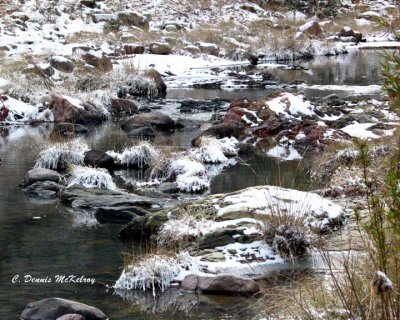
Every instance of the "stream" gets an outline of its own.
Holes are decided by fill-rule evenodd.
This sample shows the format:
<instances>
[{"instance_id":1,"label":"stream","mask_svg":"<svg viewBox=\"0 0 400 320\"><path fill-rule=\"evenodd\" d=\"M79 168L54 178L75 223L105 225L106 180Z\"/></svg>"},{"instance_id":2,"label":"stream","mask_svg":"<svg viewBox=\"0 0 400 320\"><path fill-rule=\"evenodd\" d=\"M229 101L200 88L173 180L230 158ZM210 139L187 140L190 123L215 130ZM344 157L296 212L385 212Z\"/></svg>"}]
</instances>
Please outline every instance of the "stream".
<instances>
[{"instance_id":1,"label":"stream","mask_svg":"<svg viewBox=\"0 0 400 320\"><path fill-rule=\"evenodd\" d=\"M122 272L124 252L132 253L135 249L117 239L121 225L88 225L78 212L71 212L55 201L46 201L26 197L18 185L23 180L25 173L33 167L40 148L53 140L52 125L33 127L0 127L0 306L0 319L17 319L27 303L48 297L57 296L96 306L112 319L251 319L257 312L251 308L252 300L243 298L185 294L176 290L169 290L154 298L150 293L132 292L128 295L116 294L111 287ZM306 81L299 89L305 91L309 97L321 97L333 93L343 97L357 95L363 97L377 98L380 93L376 88L380 83L380 51L353 51L346 55L335 57L319 57L313 60L296 63L307 70L292 70L274 69L269 71L278 79L289 83L294 80ZM317 186L310 182L304 163L296 161L280 161L258 153L252 157L239 162L234 166L228 168L212 180L209 194L230 192L251 186L268 184L304 190L313 190ZM189 98L203 100L219 98L228 100L243 98L257 100L273 92L276 88L259 89L221 90L209 89L170 89L166 98L166 109L174 118L187 116L178 114L176 110L168 110L168 102ZM119 149L133 141L120 129L118 123L111 121L104 125L91 127L89 133L82 138L90 147L104 150ZM189 148L192 139L199 134L200 128L176 132L166 137L157 138L154 144ZM81 275L96 279L94 284L55 283L55 275ZM24 275L40 278L49 277L52 283L25 283ZM314 272L314 264L308 260L299 264L303 272ZM209 119L212 114L194 114L187 117ZM291 278L288 276L273 282L275 286ZM281 272L289 272L294 266L285 266ZM359 90L358 85L373 90ZM11 280L19 274L16 284Z\"/></svg>"}]
</instances>

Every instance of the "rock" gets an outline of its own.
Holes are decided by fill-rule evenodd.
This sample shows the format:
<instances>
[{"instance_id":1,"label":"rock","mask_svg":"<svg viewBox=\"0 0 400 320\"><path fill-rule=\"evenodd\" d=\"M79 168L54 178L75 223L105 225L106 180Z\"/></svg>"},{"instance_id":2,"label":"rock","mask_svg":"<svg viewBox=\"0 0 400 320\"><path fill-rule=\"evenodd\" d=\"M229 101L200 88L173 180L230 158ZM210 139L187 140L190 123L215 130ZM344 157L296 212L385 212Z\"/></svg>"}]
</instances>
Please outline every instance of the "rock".
<instances>
[{"instance_id":1,"label":"rock","mask_svg":"<svg viewBox=\"0 0 400 320\"><path fill-rule=\"evenodd\" d=\"M71 123L76 124L76 123L84 125L99 124L106 120L105 115L101 114L99 110L93 105L89 103L83 103L76 99L67 96L61 95L53 95L49 105L49 109L53 112L56 123Z\"/></svg>"},{"instance_id":2,"label":"rock","mask_svg":"<svg viewBox=\"0 0 400 320\"><path fill-rule=\"evenodd\" d=\"M208 233L205 235L199 238L198 243L198 248L201 249L210 249L215 248L220 246L224 246L235 242L235 239L231 236L238 234L238 230L226 228L224 229L223 229Z\"/></svg>"},{"instance_id":3,"label":"rock","mask_svg":"<svg viewBox=\"0 0 400 320\"><path fill-rule=\"evenodd\" d=\"M337 34L343 41L343 38L348 38L352 41L349 42L355 42L357 43L361 41L362 39L362 35L360 32L356 32L351 29L352 28L345 26L347 27L342 28L341 31Z\"/></svg>"},{"instance_id":4,"label":"rock","mask_svg":"<svg viewBox=\"0 0 400 320\"><path fill-rule=\"evenodd\" d=\"M248 61L249 59L250 64L253 65L257 65L259 60L258 56L250 52L246 52L244 55L244 56Z\"/></svg>"},{"instance_id":5,"label":"rock","mask_svg":"<svg viewBox=\"0 0 400 320\"><path fill-rule=\"evenodd\" d=\"M82 5L92 9L96 8L96 0L82 0L80 1L81 5Z\"/></svg>"},{"instance_id":6,"label":"rock","mask_svg":"<svg viewBox=\"0 0 400 320\"><path fill-rule=\"evenodd\" d=\"M157 234L157 232L160 228L168 219L168 213L164 211L159 211L161 212L151 213L145 216L137 217L131 222L122 228L119 233L119 238L125 240L148 240L153 235Z\"/></svg>"},{"instance_id":7,"label":"rock","mask_svg":"<svg viewBox=\"0 0 400 320\"><path fill-rule=\"evenodd\" d=\"M106 153L100 150L95 149L91 149L93 150L86 151L84 155L84 164L90 166L94 167L107 168L112 168L114 165L114 161L113 157L112 157Z\"/></svg>"},{"instance_id":8,"label":"rock","mask_svg":"<svg viewBox=\"0 0 400 320\"><path fill-rule=\"evenodd\" d=\"M124 114L128 114L130 115L138 113L138 108L135 102L129 99L121 99L117 98L119 99L111 99L111 107L112 113L117 114L123 113Z\"/></svg>"},{"instance_id":9,"label":"rock","mask_svg":"<svg viewBox=\"0 0 400 320\"><path fill-rule=\"evenodd\" d=\"M49 62L52 67L57 70L66 73L70 73L74 71L75 65L72 61L64 57L60 56L54 56L50 58Z\"/></svg>"},{"instance_id":10,"label":"rock","mask_svg":"<svg viewBox=\"0 0 400 320\"><path fill-rule=\"evenodd\" d=\"M194 55L197 54L199 54L201 52L200 48L194 45L188 45L184 47L184 51L185 50L189 52Z\"/></svg>"},{"instance_id":11,"label":"rock","mask_svg":"<svg viewBox=\"0 0 400 320\"><path fill-rule=\"evenodd\" d=\"M219 139L221 139L227 137L234 137L238 139L243 131L242 127L236 124L223 123L221 124L215 125L209 128L202 132L199 136L194 139L193 138L192 145L194 146L198 146L199 139L204 136L208 136L215 137Z\"/></svg>"},{"instance_id":12,"label":"rock","mask_svg":"<svg viewBox=\"0 0 400 320\"><path fill-rule=\"evenodd\" d=\"M382 18L381 14L377 13L379 12L371 11L368 11L361 13L356 17L359 19L364 18L362 19L377 21L375 22L380 22Z\"/></svg>"},{"instance_id":13,"label":"rock","mask_svg":"<svg viewBox=\"0 0 400 320\"><path fill-rule=\"evenodd\" d=\"M95 213L95 217L99 223L106 224L106 223L115 224L125 224L131 222L135 217L139 216L143 216L149 213L144 210L136 207L126 206L110 208L109 207L101 208L97 209Z\"/></svg>"},{"instance_id":14,"label":"rock","mask_svg":"<svg viewBox=\"0 0 400 320\"><path fill-rule=\"evenodd\" d=\"M100 57L94 54L89 51L81 55L81 58L88 64L94 67L103 72L108 72L112 70L113 66L111 61L108 57L104 56L104 55Z\"/></svg>"},{"instance_id":15,"label":"rock","mask_svg":"<svg viewBox=\"0 0 400 320\"><path fill-rule=\"evenodd\" d=\"M38 181L32 184L31 184L25 188L23 190L27 196L32 197L37 197L41 198L52 199L57 198L58 195L63 186L53 181Z\"/></svg>"},{"instance_id":16,"label":"rock","mask_svg":"<svg viewBox=\"0 0 400 320\"><path fill-rule=\"evenodd\" d=\"M218 45L214 44L214 43L196 42L195 45L203 52L212 55L218 55L220 50Z\"/></svg>"},{"instance_id":17,"label":"rock","mask_svg":"<svg viewBox=\"0 0 400 320\"><path fill-rule=\"evenodd\" d=\"M130 117L129 119L122 123L121 128L125 131L130 132L135 129L143 127L150 127L155 130L165 131L169 131L174 130L175 124L174 120L173 120L167 115L158 111L154 111L149 113L141 114Z\"/></svg>"},{"instance_id":18,"label":"rock","mask_svg":"<svg viewBox=\"0 0 400 320\"><path fill-rule=\"evenodd\" d=\"M87 127L80 124L75 123L61 123L56 125L55 130L57 132L60 134L66 135L83 134L87 133L88 132L88 128Z\"/></svg>"},{"instance_id":19,"label":"rock","mask_svg":"<svg viewBox=\"0 0 400 320\"><path fill-rule=\"evenodd\" d=\"M160 205L158 200L133 194L124 193L119 191L115 191L102 189L90 189L79 185L75 185L63 190L60 195L60 200L63 204L74 207L87 208L105 208L127 206L131 206L150 207L154 205Z\"/></svg>"},{"instance_id":20,"label":"rock","mask_svg":"<svg viewBox=\"0 0 400 320\"><path fill-rule=\"evenodd\" d=\"M195 291L207 294L215 294L236 295L251 296L259 292L260 292L260 287L256 281L248 279L243 279L233 276L228 275L224 275L213 277L207 277L195 275L187 275L181 284L181 286L183 289Z\"/></svg>"},{"instance_id":21,"label":"rock","mask_svg":"<svg viewBox=\"0 0 400 320\"><path fill-rule=\"evenodd\" d=\"M20 183L20 187L25 188L37 182L51 181L52 182L59 183L61 180L61 175L57 172L53 170L42 168L36 168L29 170L26 174L24 180Z\"/></svg>"},{"instance_id":22,"label":"rock","mask_svg":"<svg viewBox=\"0 0 400 320\"><path fill-rule=\"evenodd\" d=\"M317 21L310 21L299 27L299 31L310 36L318 37L322 35L323 33L323 31L320 25Z\"/></svg>"},{"instance_id":23,"label":"rock","mask_svg":"<svg viewBox=\"0 0 400 320\"><path fill-rule=\"evenodd\" d=\"M166 55L171 54L172 50L169 44L168 43L154 42L155 43L151 43L149 46L150 53L155 54L162 55Z\"/></svg>"},{"instance_id":24,"label":"rock","mask_svg":"<svg viewBox=\"0 0 400 320\"><path fill-rule=\"evenodd\" d=\"M150 29L149 28L149 22L147 18L143 15L139 14L138 12L132 11L128 11L126 12L122 12L118 13L118 20L124 25L129 26L133 26L146 30Z\"/></svg>"},{"instance_id":25,"label":"rock","mask_svg":"<svg viewBox=\"0 0 400 320\"><path fill-rule=\"evenodd\" d=\"M214 252L202 255L200 261L217 262L222 262L226 260L226 259L223 253L218 251L216 251Z\"/></svg>"},{"instance_id":26,"label":"rock","mask_svg":"<svg viewBox=\"0 0 400 320\"><path fill-rule=\"evenodd\" d=\"M83 316L85 320L106 320L107 316L100 310L94 307L81 303L70 300L63 299L53 297L55 298L47 298L39 301L33 302L28 304L22 313L20 318L24 320L44 320L57 319L65 315L70 314L75 314Z\"/></svg>"},{"instance_id":27,"label":"rock","mask_svg":"<svg viewBox=\"0 0 400 320\"><path fill-rule=\"evenodd\" d=\"M117 20L118 18L116 14L98 13L100 14L94 14L92 15L92 19L94 23L104 22L113 20Z\"/></svg>"},{"instance_id":28,"label":"rock","mask_svg":"<svg viewBox=\"0 0 400 320\"><path fill-rule=\"evenodd\" d=\"M146 138L150 139L155 137L155 133L153 128L145 126L147 127L141 127L133 130L128 133L127 136L131 138Z\"/></svg>"},{"instance_id":29,"label":"rock","mask_svg":"<svg viewBox=\"0 0 400 320\"><path fill-rule=\"evenodd\" d=\"M23 73L28 73L35 74L41 76L50 77L54 75L55 73L55 71L51 65L47 63L39 63L41 64L30 65L23 70Z\"/></svg>"},{"instance_id":30,"label":"rock","mask_svg":"<svg viewBox=\"0 0 400 320\"><path fill-rule=\"evenodd\" d=\"M145 48L143 45L135 43L131 43L133 44L125 44L124 46L125 54L131 55L134 54L142 54L145 52Z\"/></svg>"},{"instance_id":31,"label":"rock","mask_svg":"<svg viewBox=\"0 0 400 320\"><path fill-rule=\"evenodd\" d=\"M166 95L167 91L167 87L161 75L158 71L154 69L150 69L150 70L146 72L145 76L153 80L156 86L157 92L159 96L163 96Z\"/></svg>"}]
</instances>

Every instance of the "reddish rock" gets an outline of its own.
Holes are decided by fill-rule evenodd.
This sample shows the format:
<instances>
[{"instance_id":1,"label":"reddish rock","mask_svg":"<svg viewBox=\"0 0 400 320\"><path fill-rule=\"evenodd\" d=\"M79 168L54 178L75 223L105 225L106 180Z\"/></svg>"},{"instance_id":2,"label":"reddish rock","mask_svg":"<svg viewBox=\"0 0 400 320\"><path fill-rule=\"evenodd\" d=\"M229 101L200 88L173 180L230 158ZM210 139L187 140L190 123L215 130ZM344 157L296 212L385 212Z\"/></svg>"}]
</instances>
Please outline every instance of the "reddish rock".
<instances>
[{"instance_id":1,"label":"reddish rock","mask_svg":"<svg viewBox=\"0 0 400 320\"><path fill-rule=\"evenodd\" d=\"M53 95L49 107L53 112L56 123L76 123L86 125L95 124L99 124L106 120L105 116L93 105L89 103L82 103L78 105L75 101L70 98L66 96L60 95Z\"/></svg>"}]
</instances>

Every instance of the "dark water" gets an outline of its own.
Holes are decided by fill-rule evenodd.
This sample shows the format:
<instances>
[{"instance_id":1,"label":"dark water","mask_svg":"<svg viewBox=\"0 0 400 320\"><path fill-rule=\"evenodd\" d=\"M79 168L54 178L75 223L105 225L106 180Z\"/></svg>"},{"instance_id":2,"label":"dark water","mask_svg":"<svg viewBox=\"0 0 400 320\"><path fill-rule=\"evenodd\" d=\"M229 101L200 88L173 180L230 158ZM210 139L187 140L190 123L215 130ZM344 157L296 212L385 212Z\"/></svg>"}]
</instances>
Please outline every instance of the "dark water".
<instances>
[{"instance_id":1,"label":"dark water","mask_svg":"<svg viewBox=\"0 0 400 320\"><path fill-rule=\"evenodd\" d=\"M54 296L80 301L100 308L112 319L250 319L258 313L250 307L255 302L247 299L186 294L171 290L155 299L147 293L133 292L128 296L121 297L105 286L112 285L119 276L123 265L122 252L132 252L136 248L128 247L117 238L120 226L106 225L95 227L83 226L79 222L79 212L71 213L57 203L26 198L18 186L27 171L33 167L38 149L50 139L51 128L23 128L4 128L0 130L0 234L0 319L17 319L27 302ZM258 155L227 169L212 181L211 193L228 192L255 185L267 184L277 184L298 189L311 189L301 164L294 162L281 162ZM348 57L327 58L301 63L313 72L313 76L302 71L274 71L275 75L285 80L302 79L311 84L335 84L366 85L379 83L378 54L368 50ZM102 149L120 149L131 142L115 123L94 128L85 138L90 147ZM201 99L228 98L244 98L257 99L266 95L269 89L232 91L198 90L174 90L169 92L169 98L176 99L189 97ZM198 134L199 128L156 139L156 145L189 148L191 139ZM62 284L54 282L55 275L82 275L96 279L95 284ZM42 284L24 283L24 274L40 278L50 278L52 282ZM11 283L17 274L21 283Z\"/></svg>"},{"instance_id":2,"label":"dark water","mask_svg":"<svg viewBox=\"0 0 400 320\"><path fill-rule=\"evenodd\" d=\"M303 70L272 69L260 66L253 71L264 70L269 72L280 82L286 85L285 90L289 91L304 90L309 97L321 97L331 94L336 94L342 97L352 96L356 95L360 97L378 97L380 94L379 90L364 94L349 89L345 90L329 86L367 86L380 84L382 81L381 72L382 50L356 50L344 55L332 57L317 57L311 60L305 61L297 61L290 64L302 67ZM168 91L168 98L173 99L181 99L189 97L196 99L213 99L218 98L231 100L240 97L251 100L255 100L263 98L281 87L271 86L264 88L224 90L212 89L172 89ZM304 85L297 87L289 84L297 80L304 81ZM315 87L317 85L321 87Z\"/></svg>"}]
</instances>

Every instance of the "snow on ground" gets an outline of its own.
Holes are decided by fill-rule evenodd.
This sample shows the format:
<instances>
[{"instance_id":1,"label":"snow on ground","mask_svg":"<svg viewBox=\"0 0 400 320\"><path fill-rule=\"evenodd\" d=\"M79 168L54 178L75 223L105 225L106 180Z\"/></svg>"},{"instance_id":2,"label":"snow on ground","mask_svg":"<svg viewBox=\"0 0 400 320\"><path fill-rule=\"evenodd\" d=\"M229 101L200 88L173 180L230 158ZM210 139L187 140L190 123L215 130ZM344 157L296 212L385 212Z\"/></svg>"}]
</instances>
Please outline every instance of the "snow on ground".
<instances>
[{"instance_id":1,"label":"snow on ground","mask_svg":"<svg viewBox=\"0 0 400 320\"><path fill-rule=\"evenodd\" d=\"M310 116L314 115L314 107L308 99L302 94L296 95L289 93L282 93L277 97L272 99L267 102L266 105L268 107L277 114L282 114L289 118L300 118L304 116Z\"/></svg>"},{"instance_id":2,"label":"snow on ground","mask_svg":"<svg viewBox=\"0 0 400 320\"><path fill-rule=\"evenodd\" d=\"M376 125L376 123L361 123L355 122L352 124L348 125L340 130L344 131L350 135L350 136L359 138L364 139L374 139L382 137L377 135L372 132L373 131L367 130L371 127ZM395 129L391 129L389 130L383 130L383 135L388 136L392 136L394 133Z\"/></svg>"}]
</instances>

